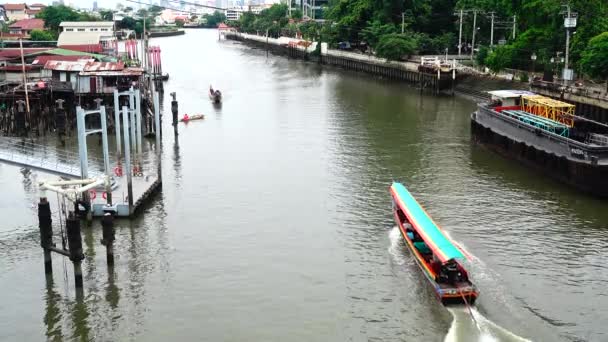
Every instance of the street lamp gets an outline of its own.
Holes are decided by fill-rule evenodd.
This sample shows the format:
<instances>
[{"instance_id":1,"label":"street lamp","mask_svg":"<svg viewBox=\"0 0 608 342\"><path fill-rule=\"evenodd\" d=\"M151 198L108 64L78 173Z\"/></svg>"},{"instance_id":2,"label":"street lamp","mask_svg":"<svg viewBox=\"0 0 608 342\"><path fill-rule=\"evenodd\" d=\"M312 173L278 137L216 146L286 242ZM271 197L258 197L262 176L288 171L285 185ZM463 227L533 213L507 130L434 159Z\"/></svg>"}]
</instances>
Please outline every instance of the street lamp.
<instances>
[{"instance_id":1,"label":"street lamp","mask_svg":"<svg viewBox=\"0 0 608 342\"><path fill-rule=\"evenodd\" d=\"M535 62L537 58L537 55L533 52L532 56L531 54L532 66L532 72L535 72Z\"/></svg>"}]
</instances>

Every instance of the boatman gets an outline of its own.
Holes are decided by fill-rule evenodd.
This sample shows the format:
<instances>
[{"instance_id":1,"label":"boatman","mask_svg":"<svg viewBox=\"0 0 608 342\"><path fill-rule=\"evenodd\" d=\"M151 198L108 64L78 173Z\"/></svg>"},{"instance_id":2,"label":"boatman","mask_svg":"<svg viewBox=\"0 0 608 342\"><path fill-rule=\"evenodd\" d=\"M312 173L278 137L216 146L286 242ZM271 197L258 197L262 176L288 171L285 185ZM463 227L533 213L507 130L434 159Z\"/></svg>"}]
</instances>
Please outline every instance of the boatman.
<instances>
[{"instance_id":1,"label":"boatman","mask_svg":"<svg viewBox=\"0 0 608 342\"><path fill-rule=\"evenodd\" d=\"M184 114L182 121L187 122L189 121L189 117L188 114Z\"/></svg>"}]
</instances>

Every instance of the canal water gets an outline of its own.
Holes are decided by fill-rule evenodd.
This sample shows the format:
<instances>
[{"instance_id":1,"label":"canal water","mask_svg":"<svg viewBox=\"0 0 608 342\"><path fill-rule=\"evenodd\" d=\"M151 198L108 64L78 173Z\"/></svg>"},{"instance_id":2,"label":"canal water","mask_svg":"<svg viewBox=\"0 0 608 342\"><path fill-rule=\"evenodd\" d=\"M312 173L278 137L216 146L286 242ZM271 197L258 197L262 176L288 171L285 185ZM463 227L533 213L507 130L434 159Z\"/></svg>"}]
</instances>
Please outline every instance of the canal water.
<instances>
[{"instance_id":1,"label":"canal water","mask_svg":"<svg viewBox=\"0 0 608 342\"><path fill-rule=\"evenodd\" d=\"M608 256L608 213L604 202L577 193L471 143L468 117L476 105L468 99L422 95L410 86L279 57L232 42L218 42L215 30L189 30L184 36L152 40L162 48L164 68L171 76L165 87L165 103L169 103L169 92L176 92L181 114L206 114L206 120L179 125L179 142L173 138L167 110L163 143L163 190L138 219L118 222L115 270L108 274L99 223L84 229L84 299L75 298L71 262L54 254L52 280L45 280L36 215L37 181L51 176L0 164L0 341L122 340L166 341L171 339L217 341L608 341ZM472 257L468 267L482 294L475 308L455 307L448 309L439 304L403 243L393 223L388 189L392 181L404 182L432 216ZM223 107L214 109L206 95L210 83L225 94ZM53 212L57 211L55 197L50 197ZM54 217L55 232L59 231L59 219Z\"/></svg>"}]
</instances>

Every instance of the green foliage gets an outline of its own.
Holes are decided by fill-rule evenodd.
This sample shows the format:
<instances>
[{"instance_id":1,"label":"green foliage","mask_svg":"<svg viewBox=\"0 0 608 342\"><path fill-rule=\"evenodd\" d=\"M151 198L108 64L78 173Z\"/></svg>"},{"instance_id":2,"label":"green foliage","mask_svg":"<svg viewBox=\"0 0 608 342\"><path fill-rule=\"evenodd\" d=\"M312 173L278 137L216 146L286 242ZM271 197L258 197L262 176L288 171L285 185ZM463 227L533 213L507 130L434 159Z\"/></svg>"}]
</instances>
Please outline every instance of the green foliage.
<instances>
[{"instance_id":1,"label":"green foliage","mask_svg":"<svg viewBox=\"0 0 608 342\"><path fill-rule=\"evenodd\" d=\"M96 21L100 19L91 15L87 13L81 13L76 11L70 7L62 5L58 5L56 6L49 6L44 8L41 12L36 15L36 17L44 20L46 28L55 33L59 33L59 26L61 22L66 21Z\"/></svg>"},{"instance_id":2,"label":"green foliage","mask_svg":"<svg viewBox=\"0 0 608 342\"><path fill-rule=\"evenodd\" d=\"M143 34L143 19L136 20L131 17L123 17L123 18L117 25L119 29L125 29L134 30L139 37ZM146 30L149 30L151 25L151 20L146 20Z\"/></svg>"},{"instance_id":3,"label":"green foliage","mask_svg":"<svg viewBox=\"0 0 608 342\"><path fill-rule=\"evenodd\" d=\"M226 20L224 13L217 11L215 11L215 12L211 14L207 14L203 15L203 19L205 23L205 27L211 28L215 28L221 23L225 22Z\"/></svg>"},{"instance_id":4,"label":"green foliage","mask_svg":"<svg viewBox=\"0 0 608 342\"><path fill-rule=\"evenodd\" d=\"M481 46L479 49L479 51L475 56L477 64L481 66L485 65L487 57L488 57L490 53L490 49L486 46Z\"/></svg>"},{"instance_id":5,"label":"green foliage","mask_svg":"<svg viewBox=\"0 0 608 342\"><path fill-rule=\"evenodd\" d=\"M511 61L513 60L514 50L513 46L509 45L505 45L497 48L489 54L484 63L494 72L498 72L510 66Z\"/></svg>"},{"instance_id":6,"label":"green foliage","mask_svg":"<svg viewBox=\"0 0 608 342\"><path fill-rule=\"evenodd\" d=\"M113 21L113 18L114 12L110 10L101 10L99 13L102 21Z\"/></svg>"},{"instance_id":7,"label":"green foliage","mask_svg":"<svg viewBox=\"0 0 608 342\"><path fill-rule=\"evenodd\" d=\"M378 56L392 60L398 60L411 54L417 49L417 43L411 34L387 34L380 37L379 41L376 47L376 51Z\"/></svg>"},{"instance_id":8,"label":"green foliage","mask_svg":"<svg viewBox=\"0 0 608 342\"><path fill-rule=\"evenodd\" d=\"M519 75L519 79L520 81L525 83L529 82L529 77L528 73L524 72Z\"/></svg>"},{"instance_id":9,"label":"green foliage","mask_svg":"<svg viewBox=\"0 0 608 342\"><path fill-rule=\"evenodd\" d=\"M150 16L150 17L154 17L158 16L162 12L164 8L156 5L153 5L148 8L148 12Z\"/></svg>"},{"instance_id":10,"label":"green foliage","mask_svg":"<svg viewBox=\"0 0 608 342\"><path fill-rule=\"evenodd\" d=\"M379 42L380 37L391 34L397 33L397 29L395 25L391 23L387 24L383 24L380 20L375 20L367 23L367 27L362 30L359 36L372 47L375 49Z\"/></svg>"},{"instance_id":11,"label":"green foliage","mask_svg":"<svg viewBox=\"0 0 608 342\"><path fill-rule=\"evenodd\" d=\"M301 20L303 16L303 14L301 10L299 9L292 9L292 11L291 18L295 20Z\"/></svg>"},{"instance_id":12,"label":"green foliage","mask_svg":"<svg viewBox=\"0 0 608 342\"><path fill-rule=\"evenodd\" d=\"M424 33L418 33L417 37L419 44L419 49L421 54L445 54L445 48L449 48L455 45L455 37L453 33L446 33L433 37L428 34Z\"/></svg>"},{"instance_id":13,"label":"green foliage","mask_svg":"<svg viewBox=\"0 0 608 342\"><path fill-rule=\"evenodd\" d=\"M30 36L30 40L37 41L52 41L56 40L56 37L50 32L36 29L31 31Z\"/></svg>"},{"instance_id":14,"label":"green foliage","mask_svg":"<svg viewBox=\"0 0 608 342\"><path fill-rule=\"evenodd\" d=\"M269 35L275 37L280 35L282 29L285 28L289 21L287 17L287 12L288 8L286 4L273 4L270 8L262 10L258 16L250 12L243 13L239 21L241 23L238 25L242 31L250 33L266 34L267 30Z\"/></svg>"},{"instance_id":15,"label":"green foliage","mask_svg":"<svg viewBox=\"0 0 608 342\"><path fill-rule=\"evenodd\" d=\"M586 49L582 53L580 64L583 70L592 77L604 79L608 81L608 31L595 36L591 39Z\"/></svg>"}]
</instances>

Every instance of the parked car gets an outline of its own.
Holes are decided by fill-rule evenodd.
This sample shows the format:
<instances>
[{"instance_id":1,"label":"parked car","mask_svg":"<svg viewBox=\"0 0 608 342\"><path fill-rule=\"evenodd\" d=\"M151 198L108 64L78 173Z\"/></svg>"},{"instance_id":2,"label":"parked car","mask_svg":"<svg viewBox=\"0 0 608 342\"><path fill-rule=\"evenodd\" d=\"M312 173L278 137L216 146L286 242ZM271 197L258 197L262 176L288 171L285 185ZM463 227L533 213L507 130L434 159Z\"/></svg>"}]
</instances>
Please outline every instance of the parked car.
<instances>
[{"instance_id":1,"label":"parked car","mask_svg":"<svg viewBox=\"0 0 608 342\"><path fill-rule=\"evenodd\" d=\"M351 46L350 42L339 42L338 45L338 49L343 50L351 50Z\"/></svg>"}]
</instances>

